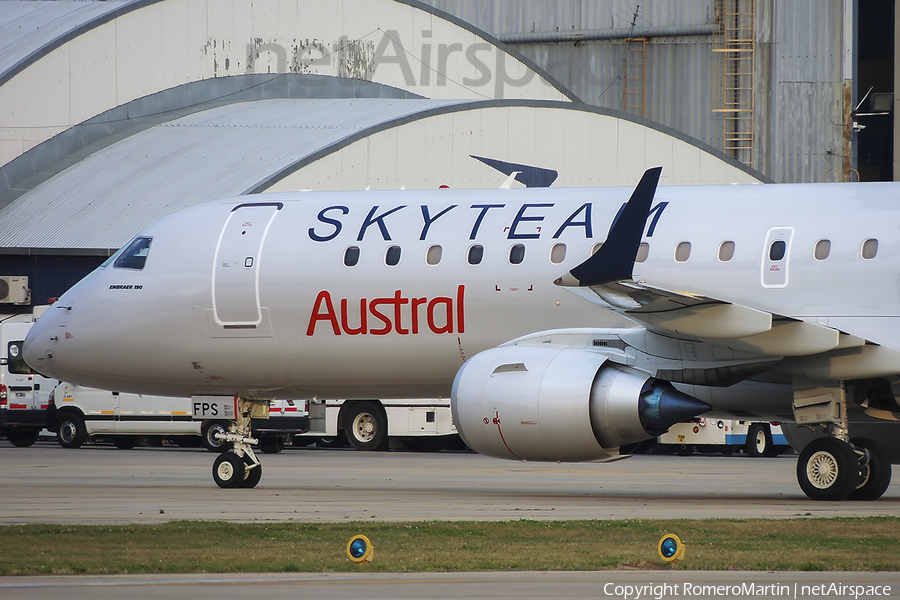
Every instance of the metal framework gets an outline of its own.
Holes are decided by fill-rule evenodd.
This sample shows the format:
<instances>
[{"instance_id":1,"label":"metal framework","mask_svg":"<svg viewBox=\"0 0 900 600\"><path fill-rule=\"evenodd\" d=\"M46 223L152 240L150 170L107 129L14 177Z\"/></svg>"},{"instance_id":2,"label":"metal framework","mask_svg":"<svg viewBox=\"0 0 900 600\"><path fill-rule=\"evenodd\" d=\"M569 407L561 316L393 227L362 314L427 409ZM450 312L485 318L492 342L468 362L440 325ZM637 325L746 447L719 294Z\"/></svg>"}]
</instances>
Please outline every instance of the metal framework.
<instances>
[{"instance_id":1,"label":"metal framework","mask_svg":"<svg viewBox=\"0 0 900 600\"><path fill-rule=\"evenodd\" d=\"M646 38L627 38L625 42L625 53L623 69L623 111L630 114L645 117L645 83L646 61Z\"/></svg>"},{"instance_id":2,"label":"metal framework","mask_svg":"<svg viewBox=\"0 0 900 600\"><path fill-rule=\"evenodd\" d=\"M724 66L723 83L722 108L713 110L724 115L723 151L746 165L751 166L753 162L754 78L755 36L755 0L720 0L720 13L722 17L723 44L721 48L715 48L714 52L722 53Z\"/></svg>"}]
</instances>

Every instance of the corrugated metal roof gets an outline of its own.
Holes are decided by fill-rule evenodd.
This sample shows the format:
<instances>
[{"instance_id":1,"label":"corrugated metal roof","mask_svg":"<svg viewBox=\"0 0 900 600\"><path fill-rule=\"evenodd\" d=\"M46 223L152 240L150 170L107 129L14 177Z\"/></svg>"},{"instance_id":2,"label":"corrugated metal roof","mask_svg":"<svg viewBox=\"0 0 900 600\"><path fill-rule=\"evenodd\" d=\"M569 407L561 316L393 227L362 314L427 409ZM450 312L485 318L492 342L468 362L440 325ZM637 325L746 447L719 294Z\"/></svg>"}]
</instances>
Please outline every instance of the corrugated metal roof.
<instances>
[{"instance_id":1,"label":"corrugated metal roof","mask_svg":"<svg viewBox=\"0 0 900 600\"><path fill-rule=\"evenodd\" d=\"M792 0L788 2L756 2L753 166L778 182L822 182L829 167L841 169L842 135L842 91L841 52L844 47L843 34L844 3L840 0ZM635 26L641 28L682 27L715 23L715 0L495 0L419 0L469 22L493 35L627 29L639 4ZM721 55L712 52L722 41L710 36L654 37L647 42L644 103L646 118L685 133L719 149L723 147L724 114L712 111L722 108L724 69ZM510 46L537 64L584 102L617 110L623 110L623 44L619 40L570 43L515 43Z\"/></svg>"},{"instance_id":2,"label":"corrugated metal roof","mask_svg":"<svg viewBox=\"0 0 900 600\"><path fill-rule=\"evenodd\" d=\"M482 0L421 0L425 3L454 15L492 34L618 29L630 26L634 19L636 27L682 26L712 23L714 18L714 0L646 0L638 2L634 0L519 0L515 2L486 2ZM637 18L633 19L636 5L639 5Z\"/></svg>"},{"instance_id":3,"label":"corrugated metal roof","mask_svg":"<svg viewBox=\"0 0 900 600\"><path fill-rule=\"evenodd\" d=\"M55 40L65 36L94 20L139 0L107 0L103 2L80 0L32 1L19 0L0 0L0 80L11 69Z\"/></svg>"},{"instance_id":4,"label":"corrugated metal roof","mask_svg":"<svg viewBox=\"0 0 900 600\"><path fill-rule=\"evenodd\" d=\"M462 100L339 99L335 100L268 100L233 104L198 113L154 127L103 149L21 196L0 212L0 248L118 248L144 226L178 209L214 199L240 195L254 188L258 183L304 157L373 126L421 111L466 102Z\"/></svg>"}]
</instances>

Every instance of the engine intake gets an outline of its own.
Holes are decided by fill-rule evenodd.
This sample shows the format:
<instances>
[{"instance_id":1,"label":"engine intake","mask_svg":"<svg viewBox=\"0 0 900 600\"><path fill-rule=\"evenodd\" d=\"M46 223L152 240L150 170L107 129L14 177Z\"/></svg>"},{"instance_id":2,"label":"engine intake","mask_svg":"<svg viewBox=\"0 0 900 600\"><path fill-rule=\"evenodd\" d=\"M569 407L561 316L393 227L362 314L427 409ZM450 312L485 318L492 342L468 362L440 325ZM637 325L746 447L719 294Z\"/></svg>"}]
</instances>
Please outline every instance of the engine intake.
<instances>
[{"instance_id":1,"label":"engine intake","mask_svg":"<svg viewBox=\"0 0 900 600\"><path fill-rule=\"evenodd\" d=\"M670 384L629 368L610 363L604 355L590 350L550 347L502 346L477 354L464 364L455 377L451 399L454 421L461 436L470 447L480 453L501 458L525 460L568 461L592 460L609 456L607 450L659 435L672 425L708 411L710 405L677 390Z\"/></svg>"}]
</instances>

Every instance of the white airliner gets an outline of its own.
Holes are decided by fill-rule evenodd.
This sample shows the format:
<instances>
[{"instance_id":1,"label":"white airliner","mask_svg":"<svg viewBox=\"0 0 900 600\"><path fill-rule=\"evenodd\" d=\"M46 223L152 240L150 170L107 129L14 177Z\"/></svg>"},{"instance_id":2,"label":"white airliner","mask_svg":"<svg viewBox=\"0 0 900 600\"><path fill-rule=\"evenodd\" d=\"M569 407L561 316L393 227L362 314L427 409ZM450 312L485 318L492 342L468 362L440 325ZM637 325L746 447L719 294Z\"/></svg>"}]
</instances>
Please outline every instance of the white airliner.
<instances>
[{"instance_id":1,"label":"white airliner","mask_svg":"<svg viewBox=\"0 0 900 600\"><path fill-rule=\"evenodd\" d=\"M518 460L593 460L713 409L761 418L787 415L830 433L808 444L798 460L798 480L804 492L813 499L876 499L890 482L890 453L869 439L851 438L847 407L892 420L900 413L894 390L900 391L900 241L896 184L819 184L681 187L657 188L661 168L648 170L636 188L453 190L267 194L213 202L180 211L145 229L109 261L69 290L35 325L26 341L25 360L42 373L79 384L123 391L176 396L235 395L239 410L230 435L236 451L218 457L212 475L221 487L254 487L263 471L252 450L248 415L254 405L272 398L451 397L456 426L470 448L489 455Z\"/></svg>"}]
</instances>

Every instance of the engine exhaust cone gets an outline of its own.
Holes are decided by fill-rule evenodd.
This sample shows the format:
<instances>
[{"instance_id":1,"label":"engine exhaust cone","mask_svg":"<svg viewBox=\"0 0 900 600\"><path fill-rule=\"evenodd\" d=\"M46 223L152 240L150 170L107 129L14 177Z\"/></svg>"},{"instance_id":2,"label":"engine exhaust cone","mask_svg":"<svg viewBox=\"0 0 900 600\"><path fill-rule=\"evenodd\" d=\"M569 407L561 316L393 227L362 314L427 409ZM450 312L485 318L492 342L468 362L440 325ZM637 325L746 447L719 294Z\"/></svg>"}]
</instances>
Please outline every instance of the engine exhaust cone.
<instances>
[{"instance_id":1,"label":"engine exhaust cone","mask_svg":"<svg viewBox=\"0 0 900 600\"><path fill-rule=\"evenodd\" d=\"M670 383L651 379L647 383L641 394L639 409L641 424L647 433L653 435L659 435L676 423L687 421L708 411L712 408L709 404L675 389Z\"/></svg>"}]
</instances>

